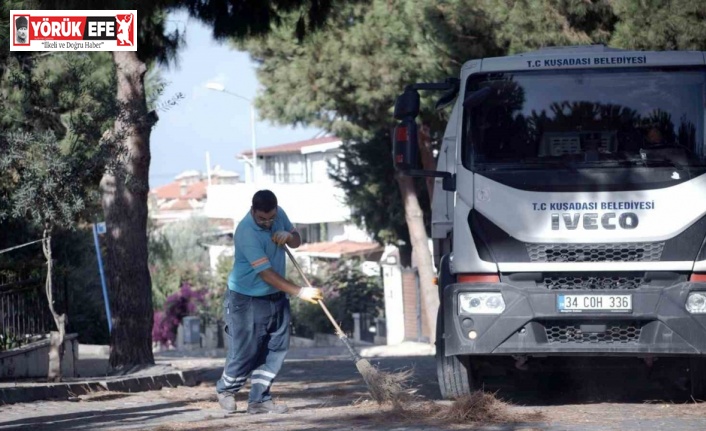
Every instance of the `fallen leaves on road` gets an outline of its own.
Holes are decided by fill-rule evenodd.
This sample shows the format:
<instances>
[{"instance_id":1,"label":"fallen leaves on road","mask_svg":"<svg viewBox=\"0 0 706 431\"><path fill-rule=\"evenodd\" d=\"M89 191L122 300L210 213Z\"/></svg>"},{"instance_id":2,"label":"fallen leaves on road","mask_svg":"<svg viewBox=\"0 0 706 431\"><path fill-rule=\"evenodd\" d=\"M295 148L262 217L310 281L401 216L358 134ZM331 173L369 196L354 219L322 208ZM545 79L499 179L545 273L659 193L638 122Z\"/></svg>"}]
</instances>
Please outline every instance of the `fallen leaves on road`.
<instances>
[{"instance_id":1,"label":"fallen leaves on road","mask_svg":"<svg viewBox=\"0 0 706 431\"><path fill-rule=\"evenodd\" d=\"M537 422L543 420L543 416L541 412L521 413L511 412L509 404L499 399L493 394L477 391L459 398L449 405L441 404L430 401L423 401L419 400L414 402L394 404L389 413L403 420L418 423L423 422L429 424L471 424L483 425L488 424Z\"/></svg>"}]
</instances>

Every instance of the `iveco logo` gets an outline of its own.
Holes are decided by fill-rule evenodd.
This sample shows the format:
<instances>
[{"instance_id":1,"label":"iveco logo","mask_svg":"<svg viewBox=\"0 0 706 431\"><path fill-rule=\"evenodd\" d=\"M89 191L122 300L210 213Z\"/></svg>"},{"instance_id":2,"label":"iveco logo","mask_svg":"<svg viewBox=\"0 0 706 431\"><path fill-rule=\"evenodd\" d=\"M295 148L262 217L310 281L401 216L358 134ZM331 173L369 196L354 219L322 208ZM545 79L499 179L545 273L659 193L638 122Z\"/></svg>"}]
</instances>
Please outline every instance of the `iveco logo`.
<instances>
[{"instance_id":1,"label":"iveco logo","mask_svg":"<svg viewBox=\"0 0 706 431\"><path fill-rule=\"evenodd\" d=\"M600 215L597 213L573 213L551 214L551 220L552 230L560 230L563 221L564 227L569 230L574 230L578 228L581 223L583 229L590 230L595 230L601 228L609 230L613 230L619 227L623 229L634 229L638 226L639 222L638 216L634 213L630 212L622 213L619 215L611 212Z\"/></svg>"}]
</instances>

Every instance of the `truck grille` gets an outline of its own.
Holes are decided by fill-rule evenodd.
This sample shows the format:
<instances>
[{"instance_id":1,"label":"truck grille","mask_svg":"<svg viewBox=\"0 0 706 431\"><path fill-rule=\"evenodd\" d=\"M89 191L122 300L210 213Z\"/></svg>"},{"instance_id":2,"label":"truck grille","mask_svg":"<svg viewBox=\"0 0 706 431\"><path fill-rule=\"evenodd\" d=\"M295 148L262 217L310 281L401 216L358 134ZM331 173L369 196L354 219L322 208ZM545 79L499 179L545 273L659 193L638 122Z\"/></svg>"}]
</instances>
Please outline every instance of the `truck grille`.
<instances>
[{"instance_id":1,"label":"truck grille","mask_svg":"<svg viewBox=\"0 0 706 431\"><path fill-rule=\"evenodd\" d=\"M547 339L549 344L556 343L579 343L610 344L614 343L621 344L627 344L638 343L642 325L638 322L617 322L604 325L594 325L599 330L583 329L592 325L556 323L545 323L545 328Z\"/></svg>"},{"instance_id":2,"label":"truck grille","mask_svg":"<svg viewBox=\"0 0 706 431\"><path fill-rule=\"evenodd\" d=\"M531 262L648 262L659 261L664 247L663 241L656 243L617 243L589 244L525 243Z\"/></svg>"},{"instance_id":3,"label":"truck grille","mask_svg":"<svg viewBox=\"0 0 706 431\"><path fill-rule=\"evenodd\" d=\"M644 284L644 277L632 276L615 276L611 277L589 276L568 276L564 275L560 276L545 276L542 281L545 288L552 290L577 290L581 289L592 290L634 289L639 287Z\"/></svg>"}]
</instances>

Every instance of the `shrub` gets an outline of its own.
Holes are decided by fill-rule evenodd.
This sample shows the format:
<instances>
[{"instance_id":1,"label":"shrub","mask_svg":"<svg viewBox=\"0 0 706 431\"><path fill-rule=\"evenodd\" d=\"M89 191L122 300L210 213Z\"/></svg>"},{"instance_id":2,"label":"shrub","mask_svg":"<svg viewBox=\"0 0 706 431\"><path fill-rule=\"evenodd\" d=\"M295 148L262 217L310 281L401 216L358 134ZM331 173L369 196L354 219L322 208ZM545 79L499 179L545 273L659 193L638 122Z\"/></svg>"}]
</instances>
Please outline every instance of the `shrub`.
<instances>
[{"instance_id":1,"label":"shrub","mask_svg":"<svg viewBox=\"0 0 706 431\"><path fill-rule=\"evenodd\" d=\"M194 290L190 284L184 282L179 291L167 297L164 306L164 310L155 311L154 316L154 321L152 334L153 342L157 342L164 346L174 346L176 339L177 329L183 318L187 316L199 314L201 308L204 306L206 293L204 290Z\"/></svg>"},{"instance_id":2,"label":"shrub","mask_svg":"<svg viewBox=\"0 0 706 431\"><path fill-rule=\"evenodd\" d=\"M384 292L379 277L371 277L364 274L360 269L360 263L357 259L330 264L319 276L307 275L311 283L316 287L322 288L326 306L345 332L350 336L353 330L353 320L352 313L364 313L374 316L378 315L383 305ZM317 332L330 333L335 332L333 327L319 306L295 300L292 304L292 327L294 335L310 338Z\"/></svg>"}]
</instances>

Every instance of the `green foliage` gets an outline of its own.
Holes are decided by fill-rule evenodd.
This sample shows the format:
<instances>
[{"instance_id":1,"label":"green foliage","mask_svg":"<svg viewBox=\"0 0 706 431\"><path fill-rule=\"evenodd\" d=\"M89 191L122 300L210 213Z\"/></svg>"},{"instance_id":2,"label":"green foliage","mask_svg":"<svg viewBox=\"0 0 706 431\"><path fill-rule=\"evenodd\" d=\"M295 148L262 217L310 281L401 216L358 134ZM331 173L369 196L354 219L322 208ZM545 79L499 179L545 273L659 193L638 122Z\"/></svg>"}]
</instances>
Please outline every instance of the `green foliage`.
<instances>
[{"instance_id":1,"label":"green foliage","mask_svg":"<svg viewBox=\"0 0 706 431\"><path fill-rule=\"evenodd\" d=\"M169 265L157 265L150 268L152 287L153 307L158 310L162 308L167 297L175 292L179 289L181 277L179 273L173 271L173 266Z\"/></svg>"},{"instance_id":2,"label":"green foliage","mask_svg":"<svg viewBox=\"0 0 706 431\"><path fill-rule=\"evenodd\" d=\"M222 319L223 307L223 302L225 297L227 286L227 281L233 266L233 257L224 255L219 258L217 264L215 273L213 277L212 282L205 299L206 301L204 309L207 321L219 321Z\"/></svg>"},{"instance_id":3,"label":"green foliage","mask_svg":"<svg viewBox=\"0 0 706 431\"><path fill-rule=\"evenodd\" d=\"M618 20L611 41L614 46L629 49L654 50L706 50L706 4L702 1L680 0L616 0L611 3Z\"/></svg>"},{"instance_id":4,"label":"green foliage","mask_svg":"<svg viewBox=\"0 0 706 431\"><path fill-rule=\"evenodd\" d=\"M504 52L511 54L551 46L586 45L601 43L607 44L616 21L609 1L601 0L520 0L508 1L486 0L480 3L493 23L493 30L489 35Z\"/></svg>"},{"instance_id":5,"label":"green foliage","mask_svg":"<svg viewBox=\"0 0 706 431\"><path fill-rule=\"evenodd\" d=\"M162 229L162 233L169 243L171 250L172 263L179 265L182 269L192 272L202 271L208 267L209 261L207 249L202 243L208 234L213 233L213 228L211 227L207 218L195 216L189 219L178 222L166 224Z\"/></svg>"},{"instance_id":6,"label":"green foliage","mask_svg":"<svg viewBox=\"0 0 706 431\"><path fill-rule=\"evenodd\" d=\"M347 202L351 207L351 219L371 234L376 241L387 244L409 243L409 233L405 222L404 207L395 180L391 154L391 141L389 133L385 132L366 140L358 142L346 141L342 148L342 162L345 166L341 169L331 170L330 174L333 179L343 190ZM370 205L371 202L386 202L387 211L380 211L379 205Z\"/></svg>"},{"instance_id":7,"label":"green foliage","mask_svg":"<svg viewBox=\"0 0 706 431\"><path fill-rule=\"evenodd\" d=\"M206 288L210 293L212 289L218 289L210 272L208 251L201 243L212 231L207 219L200 217L194 217L183 221L171 223L158 229L151 226L148 243L150 272L152 279L152 292L155 309L159 310L163 307L167 297L177 292L185 283L199 289Z\"/></svg>"},{"instance_id":8,"label":"green foliage","mask_svg":"<svg viewBox=\"0 0 706 431\"><path fill-rule=\"evenodd\" d=\"M81 344L100 344L104 345L109 343L109 333L105 307L91 227L82 225L78 229L55 232L53 244L53 257L57 263L54 269L57 292L61 292L63 288L67 289L68 305L66 309L67 319L67 333L77 333Z\"/></svg>"},{"instance_id":9,"label":"green foliage","mask_svg":"<svg viewBox=\"0 0 706 431\"><path fill-rule=\"evenodd\" d=\"M6 351L12 349L20 347L23 343L23 341L18 335L4 329L0 334L0 352Z\"/></svg>"},{"instance_id":10,"label":"green foliage","mask_svg":"<svg viewBox=\"0 0 706 431\"><path fill-rule=\"evenodd\" d=\"M93 74L101 62L101 56L49 56L39 60L11 60L7 74L0 84L0 113L0 169L3 173L3 184L9 192L0 199L0 221L11 217L25 220L40 226L73 228L80 219L90 219L98 201L97 188L98 179L119 154L113 139L100 139L117 112L113 91L113 82L109 79L98 80Z\"/></svg>"},{"instance_id":11,"label":"green foliage","mask_svg":"<svg viewBox=\"0 0 706 431\"><path fill-rule=\"evenodd\" d=\"M72 9L76 10L107 9L137 9L138 55L145 63L174 64L177 60L177 53L184 43L183 33L178 29L171 32L166 32L167 14L172 11L187 10L190 16L199 20L213 29L213 35L217 40L233 36L240 38L265 34L279 23L282 15L302 7L303 13L298 14L296 24L291 30L292 34L300 38L322 26L331 10L346 0L269 0L225 2L221 0L154 0L150 1L116 0L97 2L93 0L45 0L41 1L16 2L17 6L10 9ZM3 23L9 22L9 16ZM0 36L4 35L0 27Z\"/></svg>"},{"instance_id":12,"label":"green foliage","mask_svg":"<svg viewBox=\"0 0 706 431\"><path fill-rule=\"evenodd\" d=\"M360 270L360 263L357 259L330 264L319 275L307 275L311 283L323 290L326 304L328 308L343 330L349 334L353 332L353 320L352 313L366 313L373 316L378 316L382 311L384 293L379 278L367 276ZM333 333L334 329L320 307L303 301L293 300L291 304L293 333L298 336L312 339L315 333ZM300 279L292 277L290 280Z\"/></svg>"}]
</instances>

